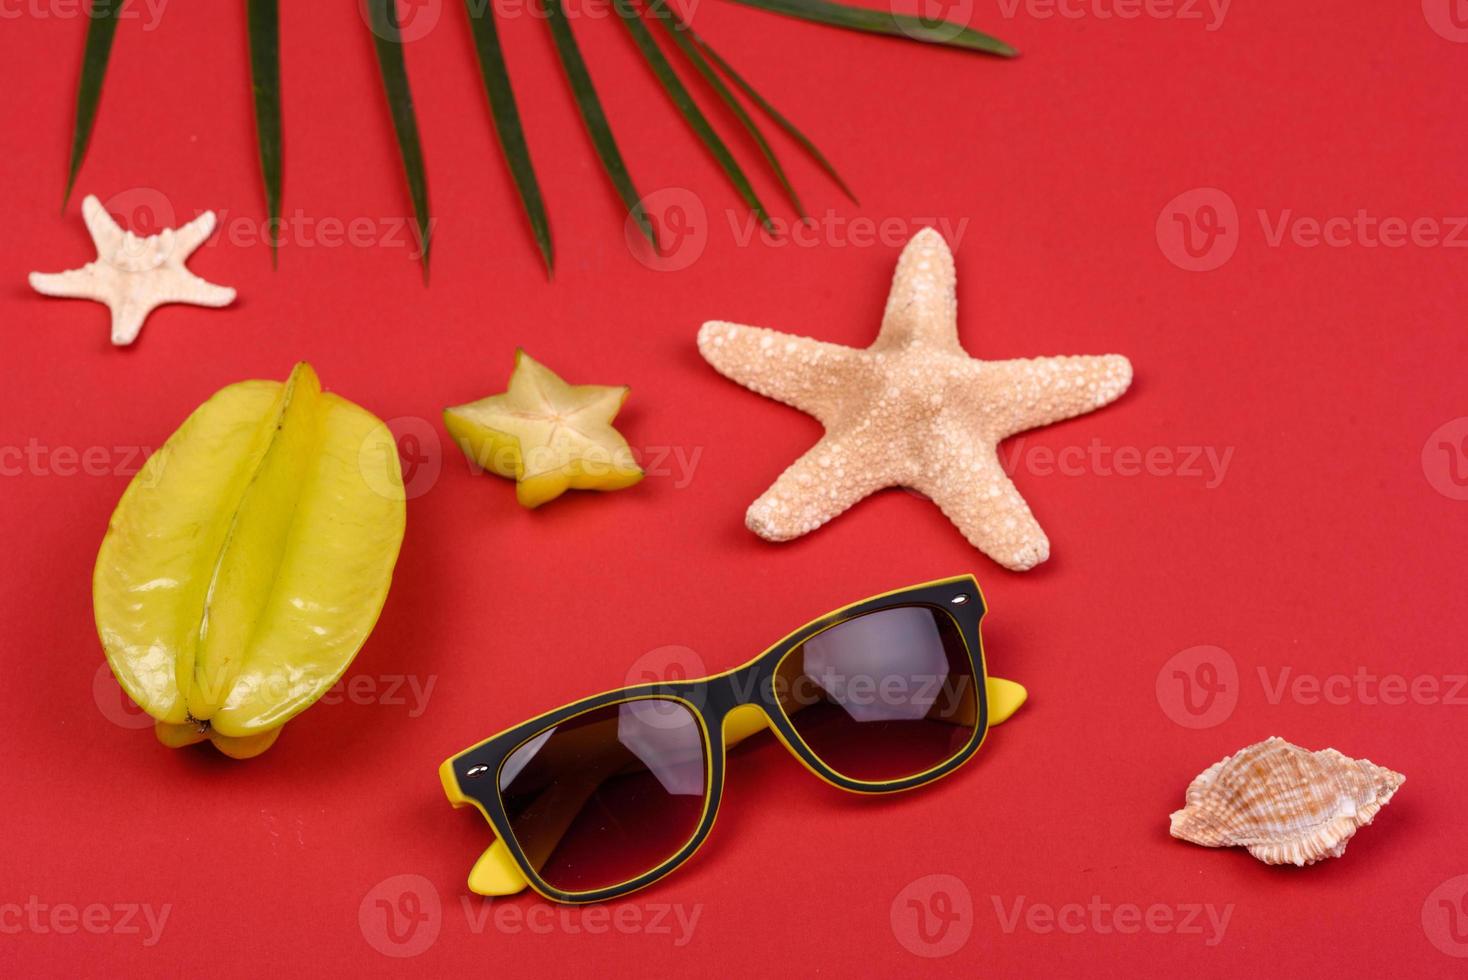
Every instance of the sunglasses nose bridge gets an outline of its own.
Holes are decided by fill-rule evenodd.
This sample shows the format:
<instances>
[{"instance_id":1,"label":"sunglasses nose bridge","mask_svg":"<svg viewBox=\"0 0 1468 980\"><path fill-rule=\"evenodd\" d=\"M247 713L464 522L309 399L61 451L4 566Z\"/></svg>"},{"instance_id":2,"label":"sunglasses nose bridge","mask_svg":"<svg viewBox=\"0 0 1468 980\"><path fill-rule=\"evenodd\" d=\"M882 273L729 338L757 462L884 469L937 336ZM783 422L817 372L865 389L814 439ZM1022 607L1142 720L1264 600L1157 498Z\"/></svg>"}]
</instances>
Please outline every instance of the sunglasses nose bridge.
<instances>
[{"instance_id":1,"label":"sunglasses nose bridge","mask_svg":"<svg viewBox=\"0 0 1468 980\"><path fill-rule=\"evenodd\" d=\"M772 727L770 699L764 694L762 680L764 676L757 663L718 679L709 692L709 720L712 726L718 726L722 732L725 746L730 747L768 727Z\"/></svg>"},{"instance_id":2,"label":"sunglasses nose bridge","mask_svg":"<svg viewBox=\"0 0 1468 980\"><path fill-rule=\"evenodd\" d=\"M771 720L763 707L757 704L747 703L731 708L724 716L722 723L722 730L725 747L730 748L747 738L771 726Z\"/></svg>"}]
</instances>

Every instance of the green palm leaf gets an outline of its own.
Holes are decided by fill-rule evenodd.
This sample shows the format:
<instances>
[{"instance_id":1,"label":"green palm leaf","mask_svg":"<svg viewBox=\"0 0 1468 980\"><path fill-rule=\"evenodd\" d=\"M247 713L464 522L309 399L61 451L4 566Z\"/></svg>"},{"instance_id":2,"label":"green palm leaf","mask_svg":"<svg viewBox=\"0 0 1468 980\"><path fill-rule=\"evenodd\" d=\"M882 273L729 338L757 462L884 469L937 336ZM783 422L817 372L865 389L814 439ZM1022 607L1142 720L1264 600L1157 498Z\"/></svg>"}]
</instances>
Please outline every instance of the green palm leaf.
<instances>
[{"instance_id":1,"label":"green palm leaf","mask_svg":"<svg viewBox=\"0 0 1468 980\"><path fill-rule=\"evenodd\" d=\"M406 70L400 26L397 19L396 0L365 0L383 82L415 213L422 251L422 259L425 281L428 274L431 232L427 180L416 118Z\"/></svg>"},{"instance_id":2,"label":"green palm leaf","mask_svg":"<svg viewBox=\"0 0 1468 980\"><path fill-rule=\"evenodd\" d=\"M98 3L92 7L79 80L71 153L62 206L64 210L88 147L113 42L123 3Z\"/></svg>"},{"instance_id":3,"label":"green palm leaf","mask_svg":"<svg viewBox=\"0 0 1468 980\"><path fill-rule=\"evenodd\" d=\"M663 88L688 125L711 152L737 191L765 228L772 228L770 218L744 173L722 140L713 129L659 48L631 0L613 0L614 8L631 34L636 45Z\"/></svg>"},{"instance_id":4,"label":"green palm leaf","mask_svg":"<svg viewBox=\"0 0 1468 980\"><path fill-rule=\"evenodd\" d=\"M847 197L855 203L859 201L835 168L808 137L763 97L689 26L685 25L687 32L714 64L753 102L771 119L800 144L814 160L832 179Z\"/></svg>"},{"instance_id":5,"label":"green palm leaf","mask_svg":"<svg viewBox=\"0 0 1468 980\"><path fill-rule=\"evenodd\" d=\"M808 217L778 157L755 122L716 72L702 51L690 38L690 27L662 0L651 0L648 9L666 29L678 48L736 117L754 141L790 200L795 211L802 220Z\"/></svg>"},{"instance_id":6,"label":"green palm leaf","mask_svg":"<svg viewBox=\"0 0 1468 980\"><path fill-rule=\"evenodd\" d=\"M465 0L485 90L488 97L499 141L548 273L554 273L554 256L552 238L542 195L529 151L496 26L492 4L481 0Z\"/></svg>"},{"instance_id":7,"label":"green palm leaf","mask_svg":"<svg viewBox=\"0 0 1468 980\"><path fill-rule=\"evenodd\" d=\"M547 20L556 49L590 138L605 171L632 218L655 251L659 249L656 233L633 184L617 145L560 0L542 0L542 9Z\"/></svg>"},{"instance_id":8,"label":"green palm leaf","mask_svg":"<svg viewBox=\"0 0 1468 980\"><path fill-rule=\"evenodd\" d=\"M947 45L1007 57L1017 56L1017 50L999 39L951 22L843 5L825 0L732 0L750 7L823 24L872 33L886 34L924 42Z\"/></svg>"},{"instance_id":9,"label":"green palm leaf","mask_svg":"<svg viewBox=\"0 0 1468 980\"><path fill-rule=\"evenodd\" d=\"M278 0L247 0L247 14L251 76L260 163L268 213L273 264L278 261L279 231L282 179L282 135L280 89Z\"/></svg>"}]
</instances>

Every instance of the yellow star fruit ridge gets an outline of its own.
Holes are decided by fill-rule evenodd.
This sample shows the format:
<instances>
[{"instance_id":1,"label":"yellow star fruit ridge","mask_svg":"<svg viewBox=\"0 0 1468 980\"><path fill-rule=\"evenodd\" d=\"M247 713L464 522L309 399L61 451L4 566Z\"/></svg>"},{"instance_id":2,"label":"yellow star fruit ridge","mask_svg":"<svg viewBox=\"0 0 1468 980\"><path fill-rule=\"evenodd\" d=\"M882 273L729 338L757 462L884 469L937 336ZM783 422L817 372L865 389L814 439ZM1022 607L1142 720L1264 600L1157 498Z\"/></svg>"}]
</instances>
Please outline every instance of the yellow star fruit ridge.
<instances>
[{"instance_id":1,"label":"yellow star fruit ridge","mask_svg":"<svg viewBox=\"0 0 1468 980\"><path fill-rule=\"evenodd\" d=\"M519 349L507 391L444 411L445 427L469 458L482 468L516 481L517 501L530 509L556 498L569 489L618 490L635 484L644 477L627 442L611 424L630 391L626 386L571 385Z\"/></svg>"},{"instance_id":2,"label":"yellow star fruit ridge","mask_svg":"<svg viewBox=\"0 0 1468 980\"><path fill-rule=\"evenodd\" d=\"M136 475L118 503L98 554L93 583L95 621L109 664L126 693L156 721L156 737L171 748L209 739L220 751L242 759L270 748L284 723L314 702L338 680L372 630L385 601L404 530L405 496L394 437L376 416L333 394L323 392L311 365L300 363L286 382L245 381L220 390L193 413Z\"/></svg>"}]
</instances>

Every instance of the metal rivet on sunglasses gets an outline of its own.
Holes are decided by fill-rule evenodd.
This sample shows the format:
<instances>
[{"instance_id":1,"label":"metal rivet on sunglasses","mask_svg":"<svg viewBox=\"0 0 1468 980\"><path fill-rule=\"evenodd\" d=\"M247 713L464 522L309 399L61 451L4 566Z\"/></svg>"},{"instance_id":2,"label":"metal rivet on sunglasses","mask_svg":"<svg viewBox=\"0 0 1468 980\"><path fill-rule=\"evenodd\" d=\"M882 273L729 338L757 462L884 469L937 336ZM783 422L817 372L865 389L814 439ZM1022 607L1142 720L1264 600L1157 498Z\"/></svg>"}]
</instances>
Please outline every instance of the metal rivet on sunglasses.
<instances>
[{"instance_id":1,"label":"metal rivet on sunglasses","mask_svg":"<svg viewBox=\"0 0 1468 980\"><path fill-rule=\"evenodd\" d=\"M967 603L970 597L966 594L960 594L953 597L950 602L955 605L962 605Z\"/></svg>"},{"instance_id":2,"label":"metal rivet on sunglasses","mask_svg":"<svg viewBox=\"0 0 1468 980\"><path fill-rule=\"evenodd\" d=\"M489 771L489 767L485 765L475 765L467 770L466 776L471 778L479 776Z\"/></svg>"}]
</instances>

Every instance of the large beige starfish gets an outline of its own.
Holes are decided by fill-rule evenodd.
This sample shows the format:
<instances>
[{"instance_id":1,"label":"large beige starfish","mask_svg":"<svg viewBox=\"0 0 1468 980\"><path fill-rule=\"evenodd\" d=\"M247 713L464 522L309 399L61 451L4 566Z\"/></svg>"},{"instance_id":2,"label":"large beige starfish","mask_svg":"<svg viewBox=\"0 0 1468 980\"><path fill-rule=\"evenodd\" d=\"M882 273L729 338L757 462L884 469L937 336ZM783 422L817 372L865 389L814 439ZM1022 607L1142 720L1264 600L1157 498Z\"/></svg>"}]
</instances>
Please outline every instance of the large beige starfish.
<instances>
[{"instance_id":1,"label":"large beige starfish","mask_svg":"<svg viewBox=\"0 0 1468 980\"><path fill-rule=\"evenodd\" d=\"M931 498L975 546L1008 569L1027 570L1049 558L1049 541L998 460L997 444L1013 434L1094 410L1118 398L1131 383L1130 361L1117 355L983 361L969 357L958 342L954 258L940 234L927 227L910 239L899 260L879 335L869 349L850 348L761 328L718 322L705 322L697 338L702 355L721 373L746 387L809 413L821 421L827 433L747 509L747 527L768 540L785 541L812 531L875 491L890 486L907 486Z\"/></svg>"},{"instance_id":2,"label":"large beige starfish","mask_svg":"<svg viewBox=\"0 0 1468 980\"><path fill-rule=\"evenodd\" d=\"M120 347L134 342L148 314L159 305L179 303L222 308L235 300L236 290L207 282L188 270L183 263L212 233L216 220L213 212L205 212L184 226L144 238L122 230L94 195L87 195L82 204L83 216L99 257L79 269L50 274L31 272L28 283L37 291L48 296L91 299L109 306L112 315L111 342Z\"/></svg>"}]
</instances>

